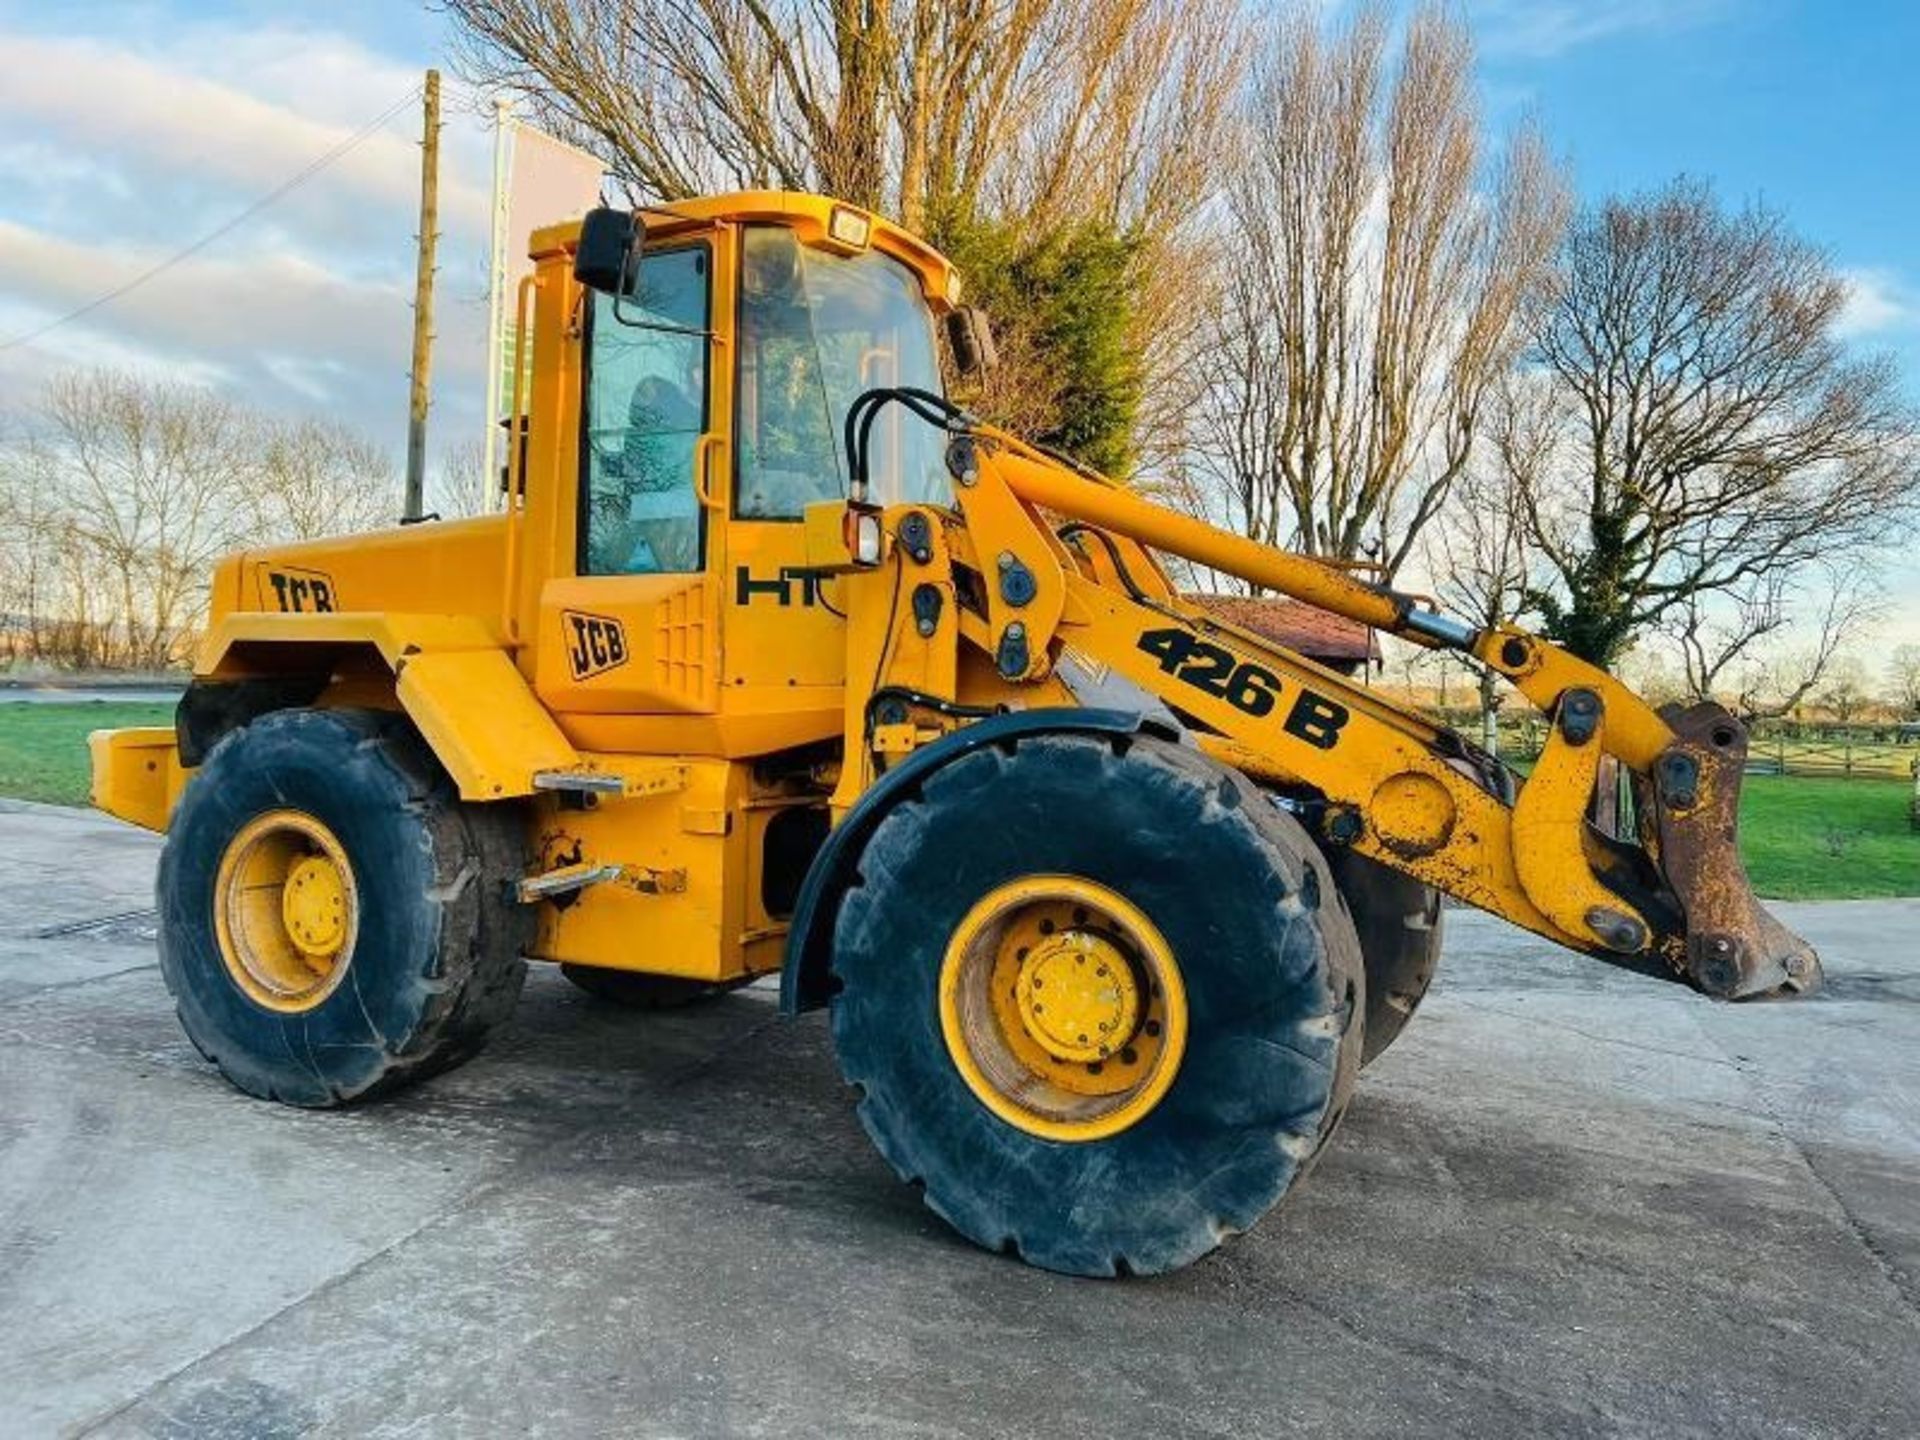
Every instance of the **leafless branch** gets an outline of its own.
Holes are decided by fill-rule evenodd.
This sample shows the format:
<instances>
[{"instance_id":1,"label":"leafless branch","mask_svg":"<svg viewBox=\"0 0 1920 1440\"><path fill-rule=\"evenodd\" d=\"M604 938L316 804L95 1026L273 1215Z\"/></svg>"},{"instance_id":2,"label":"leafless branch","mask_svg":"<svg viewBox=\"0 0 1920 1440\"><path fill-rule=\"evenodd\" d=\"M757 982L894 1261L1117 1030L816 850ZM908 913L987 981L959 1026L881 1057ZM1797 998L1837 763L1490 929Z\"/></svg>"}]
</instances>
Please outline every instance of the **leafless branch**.
<instances>
[{"instance_id":1,"label":"leafless branch","mask_svg":"<svg viewBox=\"0 0 1920 1440\"><path fill-rule=\"evenodd\" d=\"M1912 524L1920 494L1920 437L1888 361L1852 357L1834 334L1845 288L1820 252L1791 234L1777 215L1760 207L1727 213L1704 186L1682 179L1649 196L1609 201L1581 215L1563 246L1556 290L1531 327L1535 356L1570 414L1568 462L1527 497L1533 538L1552 571L1538 598L1553 634L1585 657L1605 663L1649 629L1702 637L1700 617L1713 613L1754 641L1777 625L1778 597L1818 565L1843 566L1888 544ZM1702 648L1693 655L1697 683L1713 683L1715 655Z\"/></svg>"},{"instance_id":2,"label":"leafless branch","mask_svg":"<svg viewBox=\"0 0 1920 1440\"><path fill-rule=\"evenodd\" d=\"M1490 389L1512 363L1522 313L1541 289L1566 210L1564 186L1535 134L1523 127L1490 163L1473 90L1471 49L1465 30L1436 5L1416 11L1390 64L1385 13L1370 7L1342 29L1328 30L1315 11L1298 7L1274 24L1259 55L1240 130L1228 206L1233 262L1224 280L1197 422L1200 449L1235 521L1257 537L1336 557L1372 556L1390 576L1404 564L1468 466Z\"/></svg>"}]
</instances>

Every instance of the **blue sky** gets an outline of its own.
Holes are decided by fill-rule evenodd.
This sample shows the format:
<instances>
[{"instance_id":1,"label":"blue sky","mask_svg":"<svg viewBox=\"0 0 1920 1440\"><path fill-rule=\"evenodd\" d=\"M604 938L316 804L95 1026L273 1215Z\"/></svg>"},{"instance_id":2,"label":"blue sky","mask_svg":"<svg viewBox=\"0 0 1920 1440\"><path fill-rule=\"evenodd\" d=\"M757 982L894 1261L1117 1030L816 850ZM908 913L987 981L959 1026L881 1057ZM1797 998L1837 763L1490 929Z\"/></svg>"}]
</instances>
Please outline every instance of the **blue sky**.
<instances>
[{"instance_id":1,"label":"blue sky","mask_svg":"<svg viewBox=\"0 0 1920 1440\"><path fill-rule=\"evenodd\" d=\"M446 62L447 20L405 0L337 0L324 6L255 0L0 0L0 343L120 282L213 227L408 93L426 64ZM1680 171L1711 179L1727 199L1764 198L1826 250L1854 287L1845 325L1854 343L1898 356L1908 392L1920 403L1920 34L1920 2L1896 0L1459 0L1477 38L1489 117L1500 125L1531 113L1586 197L1656 185ZM341 412L397 445L403 428L417 112L406 109L348 156L229 236L118 302L27 347L0 348L0 386L15 390L70 362L145 364L234 389L267 406ZM435 442L479 433L487 144L476 96L451 89ZM1920 640L1920 568L1897 576L1901 601L1888 632Z\"/></svg>"},{"instance_id":2,"label":"blue sky","mask_svg":"<svg viewBox=\"0 0 1920 1440\"><path fill-rule=\"evenodd\" d=\"M1912 67L1920 51L1920 4L1912 0L1556 0L1468 0L1490 113L1508 118L1530 113L1569 167L1581 198L1646 188L1682 172L1709 179L1727 201L1758 199L1784 212L1799 233L1823 247L1853 287L1843 326L1852 344L1895 356L1907 395L1920 405L1920 87ZM1920 639L1920 562L1910 550L1889 562L1887 608L1879 624L1851 647L1872 669L1883 646Z\"/></svg>"},{"instance_id":3,"label":"blue sky","mask_svg":"<svg viewBox=\"0 0 1920 1440\"><path fill-rule=\"evenodd\" d=\"M1533 113L1586 197L1648 187L1682 171L1710 179L1729 201L1757 198L1785 211L1797 231L1824 247L1857 287L1848 323L1859 343L1899 354L1910 394L1920 399L1920 91L1913 66L1920 53L1920 5L1907 0L1838 4L1804 0L1605 0L1471 0L1465 9L1477 32L1488 104L1495 113Z\"/></svg>"},{"instance_id":4,"label":"blue sky","mask_svg":"<svg viewBox=\"0 0 1920 1440\"><path fill-rule=\"evenodd\" d=\"M335 412L397 448L404 433L420 119L415 100L341 158L213 244L110 305L25 347L6 341L130 279L230 218L407 97L442 52L444 20L404 3L266 4L141 0L49 5L0 0L0 385L15 391L68 363L132 365L218 386L275 410ZM480 435L490 143L477 98L450 81L443 172L435 445Z\"/></svg>"}]
</instances>

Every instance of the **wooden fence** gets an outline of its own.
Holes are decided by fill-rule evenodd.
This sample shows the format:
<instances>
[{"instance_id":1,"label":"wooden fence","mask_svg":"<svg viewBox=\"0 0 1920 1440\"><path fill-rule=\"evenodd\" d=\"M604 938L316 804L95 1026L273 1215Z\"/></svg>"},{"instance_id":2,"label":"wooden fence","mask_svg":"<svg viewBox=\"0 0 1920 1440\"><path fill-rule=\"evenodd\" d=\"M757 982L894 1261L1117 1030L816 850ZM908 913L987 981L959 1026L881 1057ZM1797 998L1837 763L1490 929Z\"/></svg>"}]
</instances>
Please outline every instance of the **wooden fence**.
<instances>
[{"instance_id":1,"label":"wooden fence","mask_svg":"<svg viewBox=\"0 0 1920 1440\"><path fill-rule=\"evenodd\" d=\"M1834 777L1912 780L1920 763L1920 733L1910 728L1884 725L1850 727L1762 722L1750 737L1747 773L1813 777ZM1545 737L1545 725L1539 716L1528 716L1500 726L1500 750L1503 760L1524 762L1537 759ZM1455 726L1472 739L1479 739L1478 723Z\"/></svg>"}]
</instances>

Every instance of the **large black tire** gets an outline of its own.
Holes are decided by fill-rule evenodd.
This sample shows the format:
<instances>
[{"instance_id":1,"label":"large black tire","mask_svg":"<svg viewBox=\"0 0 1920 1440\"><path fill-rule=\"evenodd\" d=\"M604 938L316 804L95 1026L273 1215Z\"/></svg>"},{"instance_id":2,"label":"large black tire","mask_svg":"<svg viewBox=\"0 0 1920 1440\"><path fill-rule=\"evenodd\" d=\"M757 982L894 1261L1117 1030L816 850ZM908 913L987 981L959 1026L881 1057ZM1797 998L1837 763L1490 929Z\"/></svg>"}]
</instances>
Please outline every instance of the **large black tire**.
<instances>
[{"instance_id":1,"label":"large black tire","mask_svg":"<svg viewBox=\"0 0 1920 1440\"><path fill-rule=\"evenodd\" d=\"M622 1008L642 1010L676 1009L724 995L751 982L754 977L718 982L563 963L560 968L565 978L593 998Z\"/></svg>"},{"instance_id":2,"label":"large black tire","mask_svg":"<svg viewBox=\"0 0 1920 1440\"><path fill-rule=\"evenodd\" d=\"M1167 1271L1191 1262L1255 1223L1306 1170L1338 1123L1357 1073L1364 1019L1364 973L1355 932L1318 851L1302 830L1242 778L1189 749L1150 739L1050 734L972 753L938 771L888 815L870 838L836 921L832 1027L844 1075L863 1092L858 1113L881 1153L904 1179L923 1183L926 1203L969 1239L1052 1270L1093 1276ZM1044 1139L995 1115L968 1086L947 1047L938 1012L938 977L950 938L980 898L1023 876L1079 876L1122 896L1153 922L1178 960L1190 1019L1184 1058L1159 1103L1128 1127L1104 1139Z\"/></svg>"},{"instance_id":3,"label":"large black tire","mask_svg":"<svg viewBox=\"0 0 1920 1440\"><path fill-rule=\"evenodd\" d=\"M295 710L272 713L222 738L185 791L172 821L157 874L161 971L188 1036L234 1085L255 1096L307 1107L331 1107L385 1093L470 1058L511 1013L525 978L524 947L532 940L532 912L514 901L509 884L525 867L524 827L511 807L461 804L446 777L402 720L372 712ZM289 809L312 817L333 832L351 867L360 919L341 980L313 1008L290 1014L259 1003L244 990L223 960L214 918L216 877L231 840L255 817Z\"/></svg>"},{"instance_id":4,"label":"large black tire","mask_svg":"<svg viewBox=\"0 0 1920 1440\"><path fill-rule=\"evenodd\" d=\"M1367 1010L1362 1066L1371 1064L1403 1031L1424 998L1438 968L1443 937L1441 892L1350 849L1335 847L1326 851L1327 862L1355 923L1365 961Z\"/></svg>"}]
</instances>

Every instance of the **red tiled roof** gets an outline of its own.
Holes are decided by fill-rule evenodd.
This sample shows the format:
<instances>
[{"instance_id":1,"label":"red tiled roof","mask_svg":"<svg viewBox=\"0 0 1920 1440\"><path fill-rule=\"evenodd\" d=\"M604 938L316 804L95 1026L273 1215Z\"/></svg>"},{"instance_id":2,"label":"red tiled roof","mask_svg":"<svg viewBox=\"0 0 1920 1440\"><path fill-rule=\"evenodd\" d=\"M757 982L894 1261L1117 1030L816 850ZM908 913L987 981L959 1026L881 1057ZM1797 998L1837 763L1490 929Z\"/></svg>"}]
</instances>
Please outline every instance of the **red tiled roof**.
<instances>
[{"instance_id":1,"label":"red tiled roof","mask_svg":"<svg viewBox=\"0 0 1920 1440\"><path fill-rule=\"evenodd\" d=\"M1319 663L1351 664L1380 661L1381 654L1376 633L1366 625L1305 603L1282 597L1252 597L1193 593L1183 596L1229 623L1242 627Z\"/></svg>"}]
</instances>

